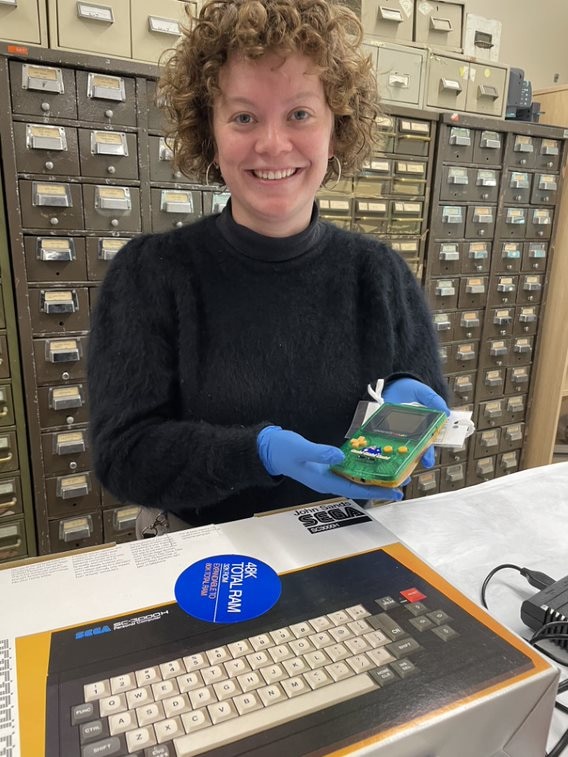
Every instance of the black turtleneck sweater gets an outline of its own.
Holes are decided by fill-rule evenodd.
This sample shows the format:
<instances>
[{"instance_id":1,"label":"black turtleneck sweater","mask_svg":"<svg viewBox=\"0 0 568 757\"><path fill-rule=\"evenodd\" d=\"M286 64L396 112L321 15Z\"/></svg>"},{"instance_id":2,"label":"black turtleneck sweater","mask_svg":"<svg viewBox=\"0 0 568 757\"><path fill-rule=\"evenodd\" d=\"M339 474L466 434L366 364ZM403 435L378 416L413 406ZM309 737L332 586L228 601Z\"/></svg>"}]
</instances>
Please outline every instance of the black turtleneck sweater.
<instances>
[{"instance_id":1,"label":"black turtleneck sweater","mask_svg":"<svg viewBox=\"0 0 568 757\"><path fill-rule=\"evenodd\" d=\"M341 445L358 401L366 396L367 383L398 373L412 374L445 396L445 387L428 309L414 277L397 253L369 237L348 232L318 220L316 210L306 231L289 238L266 238L234 223L228 206L222 213L168 233L134 238L117 254L102 285L90 335L88 372L91 418L90 430L95 471L102 484L122 501L167 509L193 524L234 520L265 510L314 501L322 496L288 478L274 479L265 470L257 455L256 437L263 426L274 424L297 432L315 442Z\"/></svg>"}]
</instances>

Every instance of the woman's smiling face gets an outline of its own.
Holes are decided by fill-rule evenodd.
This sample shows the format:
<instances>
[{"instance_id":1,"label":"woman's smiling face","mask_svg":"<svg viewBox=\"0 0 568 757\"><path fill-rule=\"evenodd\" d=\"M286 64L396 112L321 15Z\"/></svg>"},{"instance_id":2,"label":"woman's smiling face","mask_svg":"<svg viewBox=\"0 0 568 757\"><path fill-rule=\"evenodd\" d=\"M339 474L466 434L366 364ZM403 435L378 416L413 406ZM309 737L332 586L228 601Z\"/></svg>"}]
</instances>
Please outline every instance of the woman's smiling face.
<instances>
[{"instance_id":1,"label":"woman's smiling face","mask_svg":"<svg viewBox=\"0 0 568 757\"><path fill-rule=\"evenodd\" d=\"M308 226L316 193L326 173L329 159L333 154L333 114L326 101L323 85L310 58L299 53L285 57L270 52L254 62L234 54L221 70L219 81L221 93L215 100L213 108L213 129L216 148L215 158L231 194L233 217L236 222L264 235L282 237L298 233Z\"/></svg>"}]
</instances>

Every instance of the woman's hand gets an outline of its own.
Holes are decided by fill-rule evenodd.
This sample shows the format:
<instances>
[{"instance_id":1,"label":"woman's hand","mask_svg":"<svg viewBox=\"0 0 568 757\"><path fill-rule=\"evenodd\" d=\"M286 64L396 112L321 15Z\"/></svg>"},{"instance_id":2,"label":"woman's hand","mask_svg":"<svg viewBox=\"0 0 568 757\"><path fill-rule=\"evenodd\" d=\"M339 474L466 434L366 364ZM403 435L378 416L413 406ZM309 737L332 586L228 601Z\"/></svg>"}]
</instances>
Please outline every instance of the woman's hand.
<instances>
[{"instance_id":1,"label":"woman's hand","mask_svg":"<svg viewBox=\"0 0 568 757\"><path fill-rule=\"evenodd\" d=\"M399 378L389 383L382 392L383 399L387 402L397 404L403 404L418 403L424 406L445 412L448 417L450 415L450 411L444 399L428 386L417 380L410 378ZM426 451L422 457L421 462L424 468L431 468L435 463L435 456L434 447L432 444Z\"/></svg>"},{"instance_id":2,"label":"woman's hand","mask_svg":"<svg viewBox=\"0 0 568 757\"><path fill-rule=\"evenodd\" d=\"M262 429L257 438L257 445L259 456L268 473L273 476L283 475L291 478L320 493L362 500L380 500L397 501L402 499L402 491L394 489L360 485L338 476L328 468L344 461L344 453L338 448L333 446L313 443L296 433L277 426L270 426Z\"/></svg>"}]
</instances>

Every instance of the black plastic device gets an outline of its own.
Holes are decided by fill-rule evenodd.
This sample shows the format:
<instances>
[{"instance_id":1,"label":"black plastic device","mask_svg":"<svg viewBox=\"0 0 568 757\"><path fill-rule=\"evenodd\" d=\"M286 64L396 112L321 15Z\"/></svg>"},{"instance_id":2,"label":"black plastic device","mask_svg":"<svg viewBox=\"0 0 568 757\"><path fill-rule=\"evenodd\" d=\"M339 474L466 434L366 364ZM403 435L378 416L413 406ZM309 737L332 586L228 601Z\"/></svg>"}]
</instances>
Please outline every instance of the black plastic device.
<instances>
[{"instance_id":1,"label":"black plastic device","mask_svg":"<svg viewBox=\"0 0 568 757\"><path fill-rule=\"evenodd\" d=\"M521 619L528 626L536 631L547 623L559 623L558 628L551 627L550 633L565 632L566 628L564 624L568 624L568 576L565 576L522 603L521 608ZM568 648L568 641L561 639L554 642L563 648Z\"/></svg>"}]
</instances>

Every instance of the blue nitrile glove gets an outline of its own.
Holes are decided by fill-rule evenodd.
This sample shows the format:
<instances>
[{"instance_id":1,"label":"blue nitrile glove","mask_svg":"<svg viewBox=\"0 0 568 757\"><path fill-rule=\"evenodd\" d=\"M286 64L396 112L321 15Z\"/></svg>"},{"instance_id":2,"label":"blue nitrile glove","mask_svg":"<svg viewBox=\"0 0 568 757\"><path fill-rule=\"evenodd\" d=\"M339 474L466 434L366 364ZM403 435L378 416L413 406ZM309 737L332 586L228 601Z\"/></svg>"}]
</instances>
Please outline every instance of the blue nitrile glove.
<instances>
[{"instance_id":1,"label":"blue nitrile glove","mask_svg":"<svg viewBox=\"0 0 568 757\"><path fill-rule=\"evenodd\" d=\"M262 429L257 438L257 448L260 459L269 474L273 476L283 475L298 481L314 491L331 495L363 500L374 499L394 501L402 500L401 490L360 485L334 474L328 466L340 464L344 459L344 453L337 447L310 442L300 435L277 426L270 426Z\"/></svg>"},{"instance_id":2,"label":"blue nitrile glove","mask_svg":"<svg viewBox=\"0 0 568 757\"><path fill-rule=\"evenodd\" d=\"M424 406L445 412L448 417L450 415L450 411L444 399L427 385L417 380L405 377L405 378L396 379L387 385L383 391L382 396L385 402L400 404L418 403ZM435 458L434 445L432 445L426 451L422 457L421 462L424 468L431 468L435 463Z\"/></svg>"}]
</instances>

